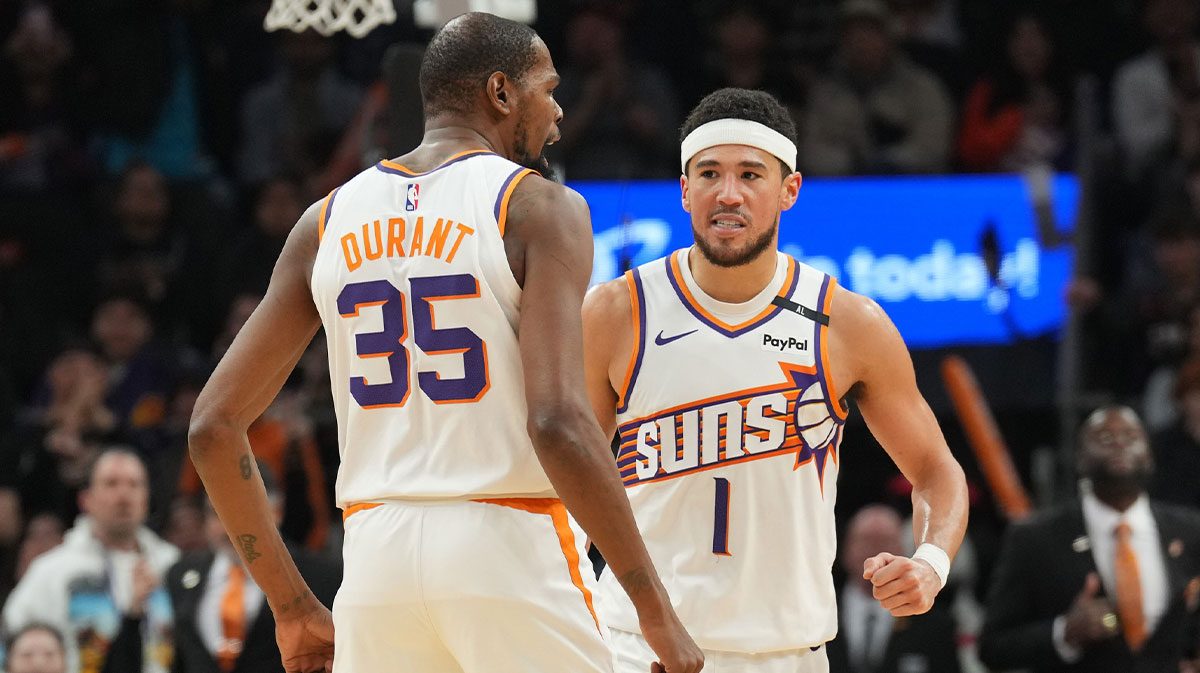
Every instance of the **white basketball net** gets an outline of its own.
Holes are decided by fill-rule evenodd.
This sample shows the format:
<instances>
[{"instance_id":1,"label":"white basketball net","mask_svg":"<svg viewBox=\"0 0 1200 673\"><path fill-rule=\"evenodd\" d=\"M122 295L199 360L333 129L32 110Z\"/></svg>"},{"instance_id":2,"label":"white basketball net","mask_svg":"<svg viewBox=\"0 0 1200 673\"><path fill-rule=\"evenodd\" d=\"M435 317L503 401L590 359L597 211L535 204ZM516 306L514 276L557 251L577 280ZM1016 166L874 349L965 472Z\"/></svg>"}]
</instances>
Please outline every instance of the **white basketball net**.
<instances>
[{"instance_id":1,"label":"white basketball net","mask_svg":"<svg viewBox=\"0 0 1200 673\"><path fill-rule=\"evenodd\" d=\"M397 19L392 0L273 0L272 5L264 21L264 27L268 32L286 28L298 33L310 29L327 36L339 31L344 31L356 38L361 38L381 24L391 24Z\"/></svg>"}]
</instances>

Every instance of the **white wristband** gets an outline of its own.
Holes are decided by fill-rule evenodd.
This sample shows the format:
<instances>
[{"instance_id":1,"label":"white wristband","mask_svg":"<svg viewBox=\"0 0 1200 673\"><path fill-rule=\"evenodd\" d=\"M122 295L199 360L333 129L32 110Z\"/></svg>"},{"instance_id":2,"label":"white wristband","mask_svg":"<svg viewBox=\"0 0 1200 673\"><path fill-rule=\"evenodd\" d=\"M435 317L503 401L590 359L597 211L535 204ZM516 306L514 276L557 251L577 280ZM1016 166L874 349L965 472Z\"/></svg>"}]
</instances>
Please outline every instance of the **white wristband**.
<instances>
[{"instance_id":1,"label":"white wristband","mask_svg":"<svg viewBox=\"0 0 1200 673\"><path fill-rule=\"evenodd\" d=\"M939 579L943 589L945 587L950 567L950 560L946 552L936 545L927 542L920 545L912 556L912 560L922 560L928 563L932 567Z\"/></svg>"}]
</instances>

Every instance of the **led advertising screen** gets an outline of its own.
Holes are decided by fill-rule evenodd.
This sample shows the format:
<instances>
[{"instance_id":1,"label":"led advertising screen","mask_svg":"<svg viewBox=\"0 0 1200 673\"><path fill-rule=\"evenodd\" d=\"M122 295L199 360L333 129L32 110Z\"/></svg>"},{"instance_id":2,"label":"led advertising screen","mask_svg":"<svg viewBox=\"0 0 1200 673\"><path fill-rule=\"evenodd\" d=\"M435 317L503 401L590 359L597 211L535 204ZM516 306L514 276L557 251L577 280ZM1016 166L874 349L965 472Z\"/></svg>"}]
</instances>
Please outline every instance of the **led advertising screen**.
<instances>
[{"instance_id":1,"label":"led advertising screen","mask_svg":"<svg viewBox=\"0 0 1200 673\"><path fill-rule=\"evenodd\" d=\"M1078 180L1062 174L1037 182L1013 175L821 179L805 179L796 206L783 214L780 225L780 248L798 259L833 275L847 288L875 299L894 321L910 348L924 349L955 345L1008 345L1019 339L1056 334L1064 319L1063 291L1070 274L1071 250L1068 244L1049 249L1040 243L1032 191L1048 197L1054 228L1064 233L1073 226L1078 198ZM571 183L590 204L595 238L593 284L616 277L625 270L692 244L690 217L682 208L678 181Z\"/></svg>"}]
</instances>

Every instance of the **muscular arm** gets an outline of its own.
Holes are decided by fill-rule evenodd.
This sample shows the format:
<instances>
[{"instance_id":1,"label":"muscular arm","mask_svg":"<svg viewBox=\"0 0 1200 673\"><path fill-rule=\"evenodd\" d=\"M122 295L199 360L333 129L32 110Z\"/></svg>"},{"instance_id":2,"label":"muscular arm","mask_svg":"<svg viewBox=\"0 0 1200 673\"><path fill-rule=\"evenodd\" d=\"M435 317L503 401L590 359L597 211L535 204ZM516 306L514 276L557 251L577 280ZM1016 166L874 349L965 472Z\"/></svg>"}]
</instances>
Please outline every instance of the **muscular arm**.
<instances>
[{"instance_id":1,"label":"muscular arm","mask_svg":"<svg viewBox=\"0 0 1200 673\"><path fill-rule=\"evenodd\" d=\"M584 332L583 341L587 392L595 415L605 436L611 439L616 431L616 408L619 402L618 382L623 379L625 366L635 338L632 328L631 305L627 281L623 278L618 278L592 288L584 299L582 315Z\"/></svg>"},{"instance_id":2,"label":"muscular arm","mask_svg":"<svg viewBox=\"0 0 1200 673\"><path fill-rule=\"evenodd\" d=\"M874 301L838 287L831 308L835 327L830 342L830 361L848 364L842 379L852 381L856 402L871 432L912 485L914 540L917 545L928 542L942 549L952 560L962 540L967 522L968 505L965 478L960 466L951 454L934 416L918 389L910 356L895 326ZM915 608L923 613L929 605Z\"/></svg>"},{"instance_id":3,"label":"muscular arm","mask_svg":"<svg viewBox=\"0 0 1200 673\"><path fill-rule=\"evenodd\" d=\"M518 235L524 246L524 281L519 332L529 414L528 429L540 462L562 501L599 548L642 616L670 605L639 534L606 439L593 414L585 384L581 307L590 274L592 254L590 219L586 203L575 193L534 176L519 183L509 208L509 236Z\"/></svg>"},{"instance_id":4,"label":"muscular arm","mask_svg":"<svg viewBox=\"0 0 1200 673\"><path fill-rule=\"evenodd\" d=\"M189 453L216 511L243 560L276 615L282 615L316 601L297 570L279 534L247 438L247 427L266 409L284 383L321 323L309 290L308 277L318 243L315 206L302 216L288 239L276 265L266 295L233 342L197 399L189 431Z\"/></svg>"}]
</instances>

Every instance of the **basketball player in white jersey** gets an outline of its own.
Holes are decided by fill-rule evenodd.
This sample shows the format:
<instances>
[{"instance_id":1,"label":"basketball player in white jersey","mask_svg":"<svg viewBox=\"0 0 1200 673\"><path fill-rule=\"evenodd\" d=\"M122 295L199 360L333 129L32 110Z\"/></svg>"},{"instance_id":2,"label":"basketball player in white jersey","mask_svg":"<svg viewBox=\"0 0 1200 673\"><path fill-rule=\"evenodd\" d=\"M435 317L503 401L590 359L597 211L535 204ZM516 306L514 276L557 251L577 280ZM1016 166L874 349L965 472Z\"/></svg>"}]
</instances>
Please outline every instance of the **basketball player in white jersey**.
<instances>
[{"instance_id":1,"label":"basketball player in white jersey","mask_svg":"<svg viewBox=\"0 0 1200 673\"><path fill-rule=\"evenodd\" d=\"M785 109L767 93L725 88L704 98L684 122L682 146L682 204L691 215L695 245L635 269L589 293L584 306L585 350L589 396L604 432L619 437L618 464L642 534L681 619L716 670L767 673L828 671L824 643L836 635L837 619L831 568L836 556L834 515L839 447L847 411L842 398L853 397L872 432L912 484L917 552L911 560L882 553L866 561L863 573L874 584L874 596L895 615L913 615L929 610L964 534L967 513L966 482L916 384L909 355L893 324L876 304L839 286L834 279L777 251L779 214L793 205L799 193L794 127ZM618 673L642 670L652 654L639 632L635 611L607 570L600 579L600 610L611 626Z\"/></svg>"},{"instance_id":2,"label":"basketball player in white jersey","mask_svg":"<svg viewBox=\"0 0 1200 673\"><path fill-rule=\"evenodd\" d=\"M583 530L608 557L634 605L657 662L645 669L695 673L703 657L682 628L639 536L604 437L590 411L584 384L580 311L592 255L588 212L582 198L519 164L543 165L542 147L557 138L561 111L551 95L558 79L545 45L528 26L474 12L449 22L430 42L419 73L426 123L424 142L409 154L369 168L308 209L288 238L264 301L242 329L196 402L189 449L215 508L276 617L278 639L288 673L332 668L336 673L532 671L612 671L605 626L595 616ZM342 461L336 484L338 505L345 510L345 578L330 616L304 584L277 533L247 442L246 427L268 406L316 331L325 326Z\"/></svg>"}]
</instances>

